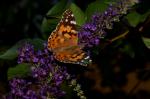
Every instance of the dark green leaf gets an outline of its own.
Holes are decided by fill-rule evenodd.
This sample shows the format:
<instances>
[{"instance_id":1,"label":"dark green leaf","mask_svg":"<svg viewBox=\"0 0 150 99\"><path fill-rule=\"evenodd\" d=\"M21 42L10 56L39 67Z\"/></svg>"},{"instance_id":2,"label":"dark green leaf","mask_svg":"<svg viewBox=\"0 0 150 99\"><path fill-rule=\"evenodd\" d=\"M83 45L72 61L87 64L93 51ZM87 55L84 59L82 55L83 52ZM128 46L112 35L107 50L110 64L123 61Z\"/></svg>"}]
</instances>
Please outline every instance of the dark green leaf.
<instances>
[{"instance_id":1,"label":"dark green leaf","mask_svg":"<svg viewBox=\"0 0 150 99\"><path fill-rule=\"evenodd\" d=\"M45 36L42 38L47 39L48 38L48 34L49 36L50 34L55 28L59 20L60 19L48 19L44 18L42 24L41 28L43 33L46 34L42 36Z\"/></svg>"},{"instance_id":2,"label":"dark green leaf","mask_svg":"<svg viewBox=\"0 0 150 99\"><path fill-rule=\"evenodd\" d=\"M43 35L43 38L46 39L47 39L48 35L54 30L57 24L60 19L62 14L69 4L70 3L66 1L68 0L62 0L55 5L47 12L46 16L43 20L41 27L42 32L46 35Z\"/></svg>"},{"instance_id":3,"label":"dark green leaf","mask_svg":"<svg viewBox=\"0 0 150 99\"><path fill-rule=\"evenodd\" d=\"M30 39L25 39L23 40L22 40L17 43L12 47L6 51L6 52L1 55L0 54L0 59L4 59L11 60L16 58L17 56L17 52L18 48L22 46L25 41L30 41Z\"/></svg>"},{"instance_id":4,"label":"dark green leaf","mask_svg":"<svg viewBox=\"0 0 150 99\"><path fill-rule=\"evenodd\" d=\"M70 6L70 8L72 11L75 17L77 24L78 25L80 26L85 23L86 19L85 14L83 12L76 4L72 3Z\"/></svg>"},{"instance_id":5,"label":"dark green leaf","mask_svg":"<svg viewBox=\"0 0 150 99\"><path fill-rule=\"evenodd\" d=\"M8 79L11 79L15 77L25 77L29 76L30 72L30 68L29 64L25 63L21 63L23 64L18 64L18 65L14 67L10 67L8 70L7 75L8 75Z\"/></svg>"},{"instance_id":6,"label":"dark green leaf","mask_svg":"<svg viewBox=\"0 0 150 99\"><path fill-rule=\"evenodd\" d=\"M103 12L105 9L106 11L106 9L108 6L107 2L108 4L108 1L103 0L99 1L101 0L95 0L97 1L90 3L92 4L89 4L86 10L87 19L89 20L94 13L99 12ZM105 3L106 1L107 3Z\"/></svg>"},{"instance_id":7,"label":"dark green leaf","mask_svg":"<svg viewBox=\"0 0 150 99\"><path fill-rule=\"evenodd\" d=\"M143 41L146 46L146 47L150 49L150 38L142 37Z\"/></svg>"},{"instance_id":8,"label":"dark green leaf","mask_svg":"<svg viewBox=\"0 0 150 99\"><path fill-rule=\"evenodd\" d=\"M37 38L32 40L28 43L30 43L33 44L35 49L43 49L44 47L44 40Z\"/></svg>"},{"instance_id":9,"label":"dark green leaf","mask_svg":"<svg viewBox=\"0 0 150 99\"><path fill-rule=\"evenodd\" d=\"M64 13L64 11L69 3L68 0L62 0L56 4L50 9L46 15L49 16L57 16L61 14L63 11Z\"/></svg>"},{"instance_id":10,"label":"dark green leaf","mask_svg":"<svg viewBox=\"0 0 150 99\"><path fill-rule=\"evenodd\" d=\"M150 11L149 11L146 13L142 15L134 11L134 12L129 13L126 17L129 23L132 27L136 27L139 23L146 21L145 20L148 16L149 14L150 16Z\"/></svg>"},{"instance_id":11,"label":"dark green leaf","mask_svg":"<svg viewBox=\"0 0 150 99\"><path fill-rule=\"evenodd\" d=\"M34 40L30 39L24 39L22 40L21 40L18 42L12 47L5 52L1 55L0 54L0 59L12 60L16 58L18 54L18 52L17 54L18 48L19 48L24 45L24 44L28 42L29 43L33 44L36 49L40 49L43 48L43 43L44 41L40 39L32 39Z\"/></svg>"}]
</instances>

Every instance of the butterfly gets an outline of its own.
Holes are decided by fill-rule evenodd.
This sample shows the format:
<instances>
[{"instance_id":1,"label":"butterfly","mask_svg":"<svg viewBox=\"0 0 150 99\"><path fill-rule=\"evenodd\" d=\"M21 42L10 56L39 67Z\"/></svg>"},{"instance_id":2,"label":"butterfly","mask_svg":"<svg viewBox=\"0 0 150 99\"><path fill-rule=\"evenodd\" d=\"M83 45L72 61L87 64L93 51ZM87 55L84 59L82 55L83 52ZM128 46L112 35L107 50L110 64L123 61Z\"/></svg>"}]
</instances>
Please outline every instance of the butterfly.
<instances>
[{"instance_id":1,"label":"butterfly","mask_svg":"<svg viewBox=\"0 0 150 99\"><path fill-rule=\"evenodd\" d=\"M50 35L48 39L48 43L47 48L48 46L49 51L53 52L54 58L59 61L65 63L79 64L83 66L87 66L87 64L91 63L91 60L89 56L83 51L81 46L78 45L78 36L76 27L76 23L75 18L71 10L69 9L67 9L63 14L61 19L56 28Z\"/></svg>"}]
</instances>

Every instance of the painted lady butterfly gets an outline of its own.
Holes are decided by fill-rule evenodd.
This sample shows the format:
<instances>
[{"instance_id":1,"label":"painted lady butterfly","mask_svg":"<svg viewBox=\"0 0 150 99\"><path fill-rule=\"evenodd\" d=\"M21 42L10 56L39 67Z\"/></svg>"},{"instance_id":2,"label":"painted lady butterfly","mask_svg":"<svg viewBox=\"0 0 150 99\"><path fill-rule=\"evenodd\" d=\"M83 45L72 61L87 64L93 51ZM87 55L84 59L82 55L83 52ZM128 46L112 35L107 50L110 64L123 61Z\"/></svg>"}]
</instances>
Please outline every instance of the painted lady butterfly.
<instances>
[{"instance_id":1,"label":"painted lady butterfly","mask_svg":"<svg viewBox=\"0 0 150 99\"><path fill-rule=\"evenodd\" d=\"M78 44L78 37L76 27L76 23L75 18L71 10L69 9L67 10L63 13L62 18L58 24L55 30L53 31L48 39L48 49L53 52L53 54L55 58L56 59L61 62L68 63L79 64L85 66L91 62L89 55L88 57L87 55L82 49L81 51L81 47Z\"/></svg>"}]
</instances>

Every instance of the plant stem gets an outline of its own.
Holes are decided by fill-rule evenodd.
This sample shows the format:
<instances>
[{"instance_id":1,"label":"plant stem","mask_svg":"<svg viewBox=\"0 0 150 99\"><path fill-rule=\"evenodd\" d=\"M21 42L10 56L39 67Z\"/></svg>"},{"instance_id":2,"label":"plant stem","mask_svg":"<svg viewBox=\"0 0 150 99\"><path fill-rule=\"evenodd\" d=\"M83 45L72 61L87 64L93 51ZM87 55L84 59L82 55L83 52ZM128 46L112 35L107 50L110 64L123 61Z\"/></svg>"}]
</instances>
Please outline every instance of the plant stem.
<instances>
[{"instance_id":1,"label":"plant stem","mask_svg":"<svg viewBox=\"0 0 150 99\"><path fill-rule=\"evenodd\" d=\"M129 32L129 30L126 31L122 34L117 36L117 37L111 39L110 42L113 42L117 40L126 36Z\"/></svg>"}]
</instances>

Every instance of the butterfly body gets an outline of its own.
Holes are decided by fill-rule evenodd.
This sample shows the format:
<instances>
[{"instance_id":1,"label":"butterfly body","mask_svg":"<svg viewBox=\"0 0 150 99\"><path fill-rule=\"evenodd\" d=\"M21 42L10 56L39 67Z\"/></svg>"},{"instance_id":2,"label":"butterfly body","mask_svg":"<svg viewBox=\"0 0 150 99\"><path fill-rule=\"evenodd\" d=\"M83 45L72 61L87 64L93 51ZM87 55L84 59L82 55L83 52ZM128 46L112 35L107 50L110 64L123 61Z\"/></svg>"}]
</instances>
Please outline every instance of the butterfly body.
<instances>
[{"instance_id":1,"label":"butterfly body","mask_svg":"<svg viewBox=\"0 0 150 99\"><path fill-rule=\"evenodd\" d=\"M78 37L77 33L76 24L75 18L71 10L70 11L69 9L64 12L61 20L58 24L55 30L53 31L48 39L48 49L53 52L53 54L56 59L61 62L68 63L79 64L84 66L88 65L86 64L91 61L89 57L82 49L82 47L78 45Z\"/></svg>"}]
</instances>

